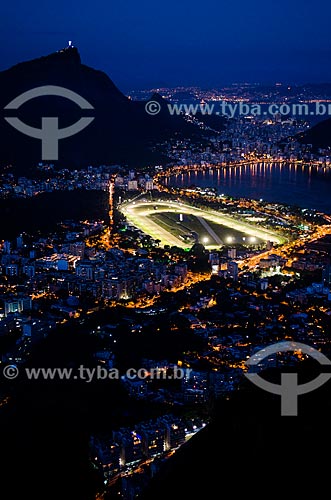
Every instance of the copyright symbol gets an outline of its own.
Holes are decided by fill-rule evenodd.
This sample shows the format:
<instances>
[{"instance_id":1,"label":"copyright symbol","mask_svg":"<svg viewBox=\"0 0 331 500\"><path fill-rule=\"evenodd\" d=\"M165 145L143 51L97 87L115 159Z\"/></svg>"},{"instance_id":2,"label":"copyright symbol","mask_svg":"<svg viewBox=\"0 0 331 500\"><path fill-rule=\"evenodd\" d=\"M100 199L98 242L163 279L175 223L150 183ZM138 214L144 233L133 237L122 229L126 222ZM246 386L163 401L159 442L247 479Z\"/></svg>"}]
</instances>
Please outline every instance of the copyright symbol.
<instances>
[{"instance_id":1,"label":"copyright symbol","mask_svg":"<svg viewBox=\"0 0 331 500\"><path fill-rule=\"evenodd\" d=\"M19 371L16 365L6 365L8 366L4 367L3 372L4 377L11 380L16 378L19 375Z\"/></svg>"},{"instance_id":2,"label":"copyright symbol","mask_svg":"<svg viewBox=\"0 0 331 500\"><path fill-rule=\"evenodd\" d=\"M153 116L158 114L161 110L161 105L156 101L148 101L145 106L145 110L148 114Z\"/></svg>"}]
</instances>

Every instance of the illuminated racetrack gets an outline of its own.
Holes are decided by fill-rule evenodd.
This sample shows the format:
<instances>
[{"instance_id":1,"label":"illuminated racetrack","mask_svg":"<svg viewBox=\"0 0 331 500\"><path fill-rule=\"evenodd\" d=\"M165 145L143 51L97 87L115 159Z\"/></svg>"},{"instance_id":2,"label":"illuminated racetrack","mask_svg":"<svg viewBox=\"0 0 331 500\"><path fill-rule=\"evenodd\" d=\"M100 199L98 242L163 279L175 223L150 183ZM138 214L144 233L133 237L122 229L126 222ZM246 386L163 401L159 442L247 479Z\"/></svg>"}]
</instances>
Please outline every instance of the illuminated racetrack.
<instances>
[{"instance_id":1,"label":"illuminated racetrack","mask_svg":"<svg viewBox=\"0 0 331 500\"><path fill-rule=\"evenodd\" d=\"M129 222L139 229L153 238L160 240L161 245L165 245L176 246L184 248L188 246L188 243L180 238L172 231L170 225L168 230L153 220L151 216L160 213L173 213L194 216L198 219L210 222L214 225L221 225L242 233L253 238L258 238L264 241L271 241L275 243L283 243L283 239L273 231L266 229L244 222L238 221L230 216L211 210L205 210L190 206L186 204L173 201L161 201L157 202L147 201L128 202L120 206L121 211ZM204 245L208 248L217 248L221 245L219 239L216 244L210 245L211 244ZM208 222L203 223L208 231ZM210 227L209 233L213 231Z\"/></svg>"}]
</instances>

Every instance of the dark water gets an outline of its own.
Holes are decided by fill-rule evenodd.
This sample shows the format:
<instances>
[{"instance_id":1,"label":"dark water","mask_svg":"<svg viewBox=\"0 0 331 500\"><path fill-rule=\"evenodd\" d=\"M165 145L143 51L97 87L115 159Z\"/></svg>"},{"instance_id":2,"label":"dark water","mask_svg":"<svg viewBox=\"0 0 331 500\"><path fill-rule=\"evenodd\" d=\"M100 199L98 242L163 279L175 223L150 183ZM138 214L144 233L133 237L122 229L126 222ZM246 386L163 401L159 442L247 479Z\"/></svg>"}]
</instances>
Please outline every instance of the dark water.
<instances>
[{"instance_id":1,"label":"dark water","mask_svg":"<svg viewBox=\"0 0 331 500\"><path fill-rule=\"evenodd\" d=\"M313 167L303 165L264 163L250 165L244 165L236 167L225 167L201 171L192 171L182 174L173 175L166 179L167 185L181 187L197 186L202 187L216 187L220 195L222 193L236 197L246 197L300 206L304 208L312 208L331 214L331 168Z\"/></svg>"}]
</instances>

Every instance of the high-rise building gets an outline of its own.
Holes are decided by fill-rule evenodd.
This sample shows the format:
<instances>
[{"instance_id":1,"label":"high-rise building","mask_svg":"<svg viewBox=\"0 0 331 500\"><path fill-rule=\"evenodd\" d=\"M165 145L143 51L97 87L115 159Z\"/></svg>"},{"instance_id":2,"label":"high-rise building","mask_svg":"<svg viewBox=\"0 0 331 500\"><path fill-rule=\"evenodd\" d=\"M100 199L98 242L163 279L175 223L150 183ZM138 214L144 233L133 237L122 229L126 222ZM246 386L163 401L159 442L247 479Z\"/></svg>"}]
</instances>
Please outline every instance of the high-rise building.
<instances>
[{"instance_id":1,"label":"high-rise building","mask_svg":"<svg viewBox=\"0 0 331 500\"><path fill-rule=\"evenodd\" d=\"M159 418L158 421L160 427L164 427L165 431L165 450L168 450L176 448L182 445L185 441L185 425L183 421L179 418L175 417L171 415L167 415Z\"/></svg>"},{"instance_id":2,"label":"high-rise building","mask_svg":"<svg viewBox=\"0 0 331 500\"><path fill-rule=\"evenodd\" d=\"M21 249L23 246L23 239L22 235L21 235L17 237L16 240L16 245L17 249Z\"/></svg>"},{"instance_id":3,"label":"high-rise building","mask_svg":"<svg viewBox=\"0 0 331 500\"><path fill-rule=\"evenodd\" d=\"M109 480L113 475L119 472L120 468L120 454L121 448L119 444L113 441L108 441L104 442L94 438L91 438L91 450L92 448L94 462L98 465L102 472L105 480Z\"/></svg>"},{"instance_id":4,"label":"high-rise building","mask_svg":"<svg viewBox=\"0 0 331 500\"><path fill-rule=\"evenodd\" d=\"M4 253L6 254L10 254L11 252L11 245L10 241L4 241L3 248Z\"/></svg>"},{"instance_id":5,"label":"high-rise building","mask_svg":"<svg viewBox=\"0 0 331 500\"><path fill-rule=\"evenodd\" d=\"M21 313L23 310L23 300L21 299L15 299L11 300L8 300L4 302L5 310L5 316L7 317L9 314L14 313Z\"/></svg>"},{"instance_id":6,"label":"high-rise building","mask_svg":"<svg viewBox=\"0 0 331 500\"><path fill-rule=\"evenodd\" d=\"M115 185L116 187L121 186L123 186L124 182L124 177L118 175L117 177L116 175L115 181Z\"/></svg>"},{"instance_id":7,"label":"high-rise building","mask_svg":"<svg viewBox=\"0 0 331 500\"><path fill-rule=\"evenodd\" d=\"M236 248L231 248L229 249L228 250L228 257L232 259L232 260L236 259L237 255L237 251Z\"/></svg>"},{"instance_id":8,"label":"high-rise building","mask_svg":"<svg viewBox=\"0 0 331 500\"><path fill-rule=\"evenodd\" d=\"M16 264L10 264L5 267L5 272L6 276L17 276L18 274L18 265Z\"/></svg>"},{"instance_id":9,"label":"high-rise building","mask_svg":"<svg viewBox=\"0 0 331 500\"><path fill-rule=\"evenodd\" d=\"M93 280L94 278L94 268L93 264L89 261L80 261L76 266L76 276L83 278L87 280Z\"/></svg>"},{"instance_id":10,"label":"high-rise building","mask_svg":"<svg viewBox=\"0 0 331 500\"><path fill-rule=\"evenodd\" d=\"M261 291L263 291L267 290L268 286L269 282L268 284L268 279L262 279L260 282L260 287Z\"/></svg>"},{"instance_id":11,"label":"high-rise building","mask_svg":"<svg viewBox=\"0 0 331 500\"><path fill-rule=\"evenodd\" d=\"M146 179L145 187L146 191L150 191L153 190L154 186L153 184L153 180L151 179L147 180Z\"/></svg>"},{"instance_id":12,"label":"high-rise building","mask_svg":"<svg viewBox=\"0 0 331 500\"><path fill-rule=\"evenodd\" d=\"M118 280L118 278L113 278L111 279L104 279L102 282L102 297L106 299L113 300L121 298L121 297L123 293L124 287L123 283Z\"/></svg>"},{"instance_id":13,"label":"high-rise building","mask_svg":"<svg viewBox=\"0 0 331 500\"><path fill-rule=\"evenodd\" d=\"M32 278L35 274L35 266L32 264L27 264L23 266L23 273L29 277L30 278Z\"/></svg>"},{"instance_id":14,"label":"high-rise building","mask_svg":"<svg viewBox=\"0 0 331 500\"><path fill-rule=\"evenodd\" d=\"M237 262L233 261L229 261L227 265L227 270L229 277L236 281L238 280L238 272L239 268Z\"/></svg>"},{"instance_id":15,"label":"high-rise building","mask_svg":"<svg viewBox=\"0 0 331 500\"><path fill-rule=\"evenodd\" d=\"M175 273L182 277L184 280L186 277L188 272L188 268L187 264L183 263L181 264L177 264L175 267Z\"/></svg>"},{"instance_id":16,"label":"high-rise building","mask_svg":"<svg viewBox=\"0 0 331 500\"><path fill-rule=\"evenodd\" d=\"M143 282L143 287L147 292L151 294L154 293L154 282L150 280L147 280Z\"/></svg>"},{"instance_id":17,"label":"high-rise building","mask_svg":"<svg viewBox=\"0 0 331 500\"><path fill-rule=\"evenodd\" d=\"M70 243L69 248L69 252L71 255L78 256L82 258L84 258L85 246L85 242L81 241L73 243Z\"/></svg>"},{"instance_id":18,"label":"high-rise building","mask_svg":"<svg viewBox=\"0 0 331 500\"><path fill-rule=\"evenodd\" d=\"M129 191L138 190L138 184L137 180L129 180L128 183L128 189Z\"/></svg>"},{"instance_id":19,"label":"high-rise building","mask_svg":"<svg viewBox=\"0 0 331 500\"><path fill-rule=\"evenodd\" d=\"M5 311L5 317L12 313L20 313L24 311L25 310L30 310L32 307L32 301L30 297L24 297L22 298L17 298L4 301Z\"/></svg>"},{"instance_id":20,"label":"high-rise building","mask_svg":"<svg viewBox=\"0 0 331 500\"><path fill-rule=\"evenodd\" d=\"M137 426L137 433L141 436L142 442L142 447L143 453L146 458L150 458L163 452L165 448L165 432L164 427L160 427L156 422L148 422Z\"/></svg>"},{"instance_id":21,"label":"high-rise building","mask_svg":"<svg viewBox=\"0 0 331 500\"><path fill-rule=\"evenodd\" d=\"M212 274L218 274L219 270L219 257L218 253L210 253L209 256L209 262L211 266L212 270Z\"/></svg>"},{"instance_id":22,"label":"high-rise building","mask_svg":"<svg viewBox=\"0 0 331 500\"><path fill-rule=\"evenodd\" d=\"M113 439L120 444L120 465L123 466L135 462L140 461L143 457L142 443L142 439L140 435L135 431L131 431L126 428L113 432Z\"/></svg>"},{"instance_id":23,"label":"high-rise building","mask_svg":"<svg viewBox=\"0 0 331 500\"><path fill-rule=\"evenodd\" d=\"M268 240L266 244L266 250L268 251L272 250L273 246L273 242Z\"/></svg>"}]
</instances>

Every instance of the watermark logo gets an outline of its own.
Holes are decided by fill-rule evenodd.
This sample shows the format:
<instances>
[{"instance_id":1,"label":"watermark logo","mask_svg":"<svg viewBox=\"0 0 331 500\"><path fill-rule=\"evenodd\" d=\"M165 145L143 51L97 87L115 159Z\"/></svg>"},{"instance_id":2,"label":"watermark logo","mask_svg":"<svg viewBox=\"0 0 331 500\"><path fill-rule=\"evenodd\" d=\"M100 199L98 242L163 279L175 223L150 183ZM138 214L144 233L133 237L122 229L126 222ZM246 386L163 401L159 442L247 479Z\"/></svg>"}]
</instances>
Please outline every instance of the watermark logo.
<instances>
[{"instance_id":1,"label":"watermark logo","mask_svg":"<svg viewBox=\"0 0 331 500\"><path fill-rule=\"evenodd\" d=\"M42 117L41 129L29 126L16 117L5 117L5 120L13 127L22 133L33 138L42 140L42 160L58 160L58 140L70 137L78 133L87 127L94 119L94 117L85 117L81 118L74 124L65 128L59 129L58 117ZM53 86L49 85L35 88L25 92L11 101L4 109L7 110L17 110L25 103L35 98L43 96L59 96L70 100L78 105L82 110L93 110L94 108L89 102L78 94L68 89L58 86Z\"/></svg>"},{"instance_id":2,"label":"watermark logo","mask_svg":"<svg viewBox=\"0 0 331 500\"><path fill-rule=\"evenodd\" d=\"M161 109L161 106L159 102L155 101L148 101L145 106L145 110L149 115L154 116L160 113Z\"/></svg>"},{"instance_id":3,"label":"watermark logo","mask_svg":"<svg viewBox=\"0 0 331 500\"><path fill-rule=\"evenodd\" d=\"M325 116L327 117L331 115L331 104L327 102L318 101L310 103L272 103L264 105L250 102L245 102L241 101L237 102L224 101L197 103L171 103L165 101L163 109L169 112L169 116L177 116L188 115L200 117L200 115L207 116L215 115L229 118L246 117L260 117L264 119L289 118L297 117L300 119L305 119L309 117L318 117ZM151 100L145 103L145 111L150 115L154 116L160 113L162 108L159 102Z\"/></svg>"},{"instance_id":4,"label":"watermark logo","mask_svg":"<svg viewBox=\"0 0 331 500\"><path fill-rule=\"evenodd\" d=\"M317 389L330 380L331 374L327 373L322 373L313 380L304 384L298 384L298 373L281 373L281 385L269 382L264 379L257 373L248 373L244 374L250 381L260 388L268 392L281 396L281 416L298 416L298 396L308 393ZM313 348L305 344L297 342L291 342L285 341L271 345L266 348L259 351L249 358L246 362L249 368L256 367L265 359L271 355L282 352L299 351L310 356L324 366L331 366L331 361L325 355Z\"/></svg>"},{"instance_id":5,"label":"watermark logo","mask_svg":"<svg viewBox=\"0 0 331 500\"><path fill-rule=\"evenodd\" d=\"M19 374L19 370L16 365L8 365L4 367L3 372L4 377L10 380L16 379Z\"/></svg>"},{"instance_id":6,"label":"watermark logo","mask_svg":"<svg viewBox=\"0 0 331 500\"><path fill-rule=\"evenodd\" d=\"M11 364L5 366L2 370L2 375L9 380L13 380L19 377L19 375L25 376L29 380L65 381L72 380L79 380L88 383L101 380L126 380L130 381L135 380L178 380L189 379L193 369L179 367L175 365L165 368L156 367L148 369L144 368L128 368L124 374L120 373L119 369L115 368L109 368L99 365L93 368L80 365L77 369L69 368L46 368L24 367L20 369L15 365Z\"/></svg>"}]
</instances>

